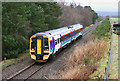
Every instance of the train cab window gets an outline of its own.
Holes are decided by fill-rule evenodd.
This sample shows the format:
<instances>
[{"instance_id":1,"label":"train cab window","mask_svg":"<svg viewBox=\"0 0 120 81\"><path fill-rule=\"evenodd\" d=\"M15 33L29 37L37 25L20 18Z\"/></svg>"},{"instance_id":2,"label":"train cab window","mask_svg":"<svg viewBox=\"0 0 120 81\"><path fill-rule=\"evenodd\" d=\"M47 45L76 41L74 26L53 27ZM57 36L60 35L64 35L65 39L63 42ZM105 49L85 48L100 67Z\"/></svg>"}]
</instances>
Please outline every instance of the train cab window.
<instances>
[{"instance_id":1,"label":"train cab window","mask_svg":"<svg viewBox=\"0 0 120 81\"><path fill-rule=\"evenodd\" d=\"M31 43L31 50L36 50L36 43L35 38L32 38Z\"/></svg>"},{"instance_id":2,"label":"train cab window","mask_svg":"<svg viewBox=\"0 0 120 81\"><path fill-rule=\"evenodd\" d=\"M44 38L44 50L47 51L49 50L48 39L49 38Z\"/></svg>"}]
</instances>

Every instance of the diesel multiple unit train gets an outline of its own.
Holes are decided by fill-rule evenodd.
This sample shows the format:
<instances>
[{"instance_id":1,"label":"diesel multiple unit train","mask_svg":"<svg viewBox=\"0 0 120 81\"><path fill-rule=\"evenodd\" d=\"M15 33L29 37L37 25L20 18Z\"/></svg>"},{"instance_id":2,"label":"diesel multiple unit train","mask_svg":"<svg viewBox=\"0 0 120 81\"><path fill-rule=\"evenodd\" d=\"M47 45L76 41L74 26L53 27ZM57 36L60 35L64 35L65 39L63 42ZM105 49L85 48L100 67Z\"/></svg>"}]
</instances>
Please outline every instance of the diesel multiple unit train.
<instances>
[{"instance_id":1,"label":"diesel multiple unit train","mask_svg":"<svg viewBox=\"0 0 120 81\"><path fill-rule=\"evenodd\" d=\"M66 45L70 43L74 40L76 40L76 38L83 35L83 26L79 24L74 24L76 25L72 25L65 27L64 27L57 29L47 31L35 34L34 35L30 37L30 51L31 59L35 60L36 61L42 62L43 60L43 62L47 60L48 60L48 59L52 53L53 54L54 54L60 49Z\"/></svg>"}]
</instances>

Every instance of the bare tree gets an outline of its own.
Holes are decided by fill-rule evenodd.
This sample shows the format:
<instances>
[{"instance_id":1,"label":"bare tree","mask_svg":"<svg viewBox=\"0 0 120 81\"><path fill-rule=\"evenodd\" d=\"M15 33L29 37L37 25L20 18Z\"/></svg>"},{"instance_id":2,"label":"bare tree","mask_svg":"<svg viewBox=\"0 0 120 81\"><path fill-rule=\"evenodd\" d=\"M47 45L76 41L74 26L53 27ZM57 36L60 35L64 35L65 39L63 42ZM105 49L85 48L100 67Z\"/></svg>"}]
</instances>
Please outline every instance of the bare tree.
<instances>
[{"instance_id":1,"label":"bare tree","mask_svg":"<svg viewBox=\"0 0 120 81\"><path fill-rule=\"evenodd\" d=\"M74 3L71 3L73 7L65 5L59 5L62 7L63 13L61 17L60 15L59 19L62 21L60 25L58 26L61 27L66 26L74 24L78 24L79 23L85 26L87 26L91 24L92 22L92 18L93 16L90 10L85 8L81 6L80 7L80 3L77 7L76 4L77 3L72 2Z\"/></svg>"}]
</instances>

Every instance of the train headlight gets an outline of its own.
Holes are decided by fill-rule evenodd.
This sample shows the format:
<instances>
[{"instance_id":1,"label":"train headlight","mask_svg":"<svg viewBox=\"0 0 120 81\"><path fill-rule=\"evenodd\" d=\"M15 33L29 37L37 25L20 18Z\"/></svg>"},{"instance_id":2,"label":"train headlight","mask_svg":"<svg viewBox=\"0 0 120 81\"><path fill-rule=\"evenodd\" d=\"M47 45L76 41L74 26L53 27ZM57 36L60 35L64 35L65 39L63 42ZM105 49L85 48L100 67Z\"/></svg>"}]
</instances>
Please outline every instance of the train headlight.
<instances>
[{"instance_id":1,"label":"train headlight","mask_svg":"<svg viewBox=\"0 0 120 81\"><path fill-rule=\"evenodd\" d=\"M34 50L33 47L32 50Z\"/></svg>"}]
</instances>

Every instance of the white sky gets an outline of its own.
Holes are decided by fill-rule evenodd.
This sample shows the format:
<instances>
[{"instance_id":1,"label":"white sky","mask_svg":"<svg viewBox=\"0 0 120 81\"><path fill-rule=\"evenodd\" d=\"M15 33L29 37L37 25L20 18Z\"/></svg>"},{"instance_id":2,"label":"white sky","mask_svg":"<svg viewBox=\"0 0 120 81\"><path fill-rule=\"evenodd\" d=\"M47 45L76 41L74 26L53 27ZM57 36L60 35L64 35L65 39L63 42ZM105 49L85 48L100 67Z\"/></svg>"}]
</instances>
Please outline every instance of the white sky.
<instances>
[{"instance_id":1,"label":"white sky","mask_svg":"<svg viewBox=\"0 0 120 81\"><path fill-rule=\"evenodd\" d=\"M91 6L93 10L97 11L101 11L112 12L118 12L118 3L120 0L65 0L65 2L72 2L73 1L79 4L79 2L81 6Z\"/></svg>"}]
</instances>

